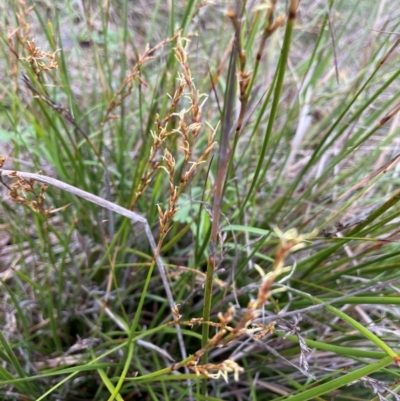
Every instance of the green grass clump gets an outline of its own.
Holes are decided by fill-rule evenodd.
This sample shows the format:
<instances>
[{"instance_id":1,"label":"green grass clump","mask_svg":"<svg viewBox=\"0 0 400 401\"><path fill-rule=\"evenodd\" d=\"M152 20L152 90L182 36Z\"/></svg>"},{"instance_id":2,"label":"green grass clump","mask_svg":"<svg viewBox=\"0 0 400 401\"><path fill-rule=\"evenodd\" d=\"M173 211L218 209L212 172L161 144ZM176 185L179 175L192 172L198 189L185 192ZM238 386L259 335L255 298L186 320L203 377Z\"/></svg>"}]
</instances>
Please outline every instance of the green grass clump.
<instances>
[{"instance_id":1,"label":"green grass clump","mask_svg":"<svg viewBox=\"0 0 400 401\"><path fill-rule=\"evenodd\" d=\"M398 135L399 87L397 7L371 2L264 1L223 3L189 2L66 2L61 3L13 1L0 3L1 70L0 103L0 173L2 204L0 212L0 399L9 400L318 400L398 400L398 291L399 243Z\"/></svg>"}]
</instances>

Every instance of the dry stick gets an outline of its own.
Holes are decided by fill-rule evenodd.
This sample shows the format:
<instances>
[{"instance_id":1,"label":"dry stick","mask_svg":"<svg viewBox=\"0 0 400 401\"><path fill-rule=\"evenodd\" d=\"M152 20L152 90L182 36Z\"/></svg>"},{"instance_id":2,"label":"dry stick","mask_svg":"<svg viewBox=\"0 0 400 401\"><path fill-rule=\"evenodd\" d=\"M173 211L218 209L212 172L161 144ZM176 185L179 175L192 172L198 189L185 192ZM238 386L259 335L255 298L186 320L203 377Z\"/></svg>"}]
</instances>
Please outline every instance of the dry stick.
<instances>
[{"instance_id":1,"label":"dry stick","mask_svg":"<svg viewBox=\"0 0 400 401\"><path fill-rule=\"evenodd\" d=\"M144 226L144 230L150 244L165 290L171 311L175 308L175 304L169 284L164 266L157 250L157 246L149 225L147 219L139 214L131 211L109 201L58 180L50 177L32 173L0 169L0 177L7 176L13 178L22 178L27 180L31 179L44 184L53 186L79 197L85 199L106 209L126 217L135 223L139 223ZM177 335L183 359L185 359L186 354L186 350L184 346L183 338L180 326L176 324Z\"/></svg>"}]
</instances>

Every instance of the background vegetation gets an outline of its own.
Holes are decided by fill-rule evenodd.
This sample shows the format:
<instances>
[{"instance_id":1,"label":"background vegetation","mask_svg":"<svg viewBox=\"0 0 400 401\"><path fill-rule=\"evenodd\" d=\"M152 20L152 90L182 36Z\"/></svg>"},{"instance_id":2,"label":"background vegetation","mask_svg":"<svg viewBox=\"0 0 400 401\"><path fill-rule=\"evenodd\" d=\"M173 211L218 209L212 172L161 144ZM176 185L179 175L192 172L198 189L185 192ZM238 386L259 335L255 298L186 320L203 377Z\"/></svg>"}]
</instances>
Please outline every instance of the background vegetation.
<instances>
[{"instance_id":1,"label":"background vegetation","mask_svg":"<svg viewBox=\"0 0 400 401\"><path fill-rule=\"evenodd\" d=\"M399 113L400 105L398 47L399 10L394 2L314 0L205 2L195 1L142 1L114 0L106 2L4 0L0 2L0 146L2 185L0 219L0 399L11 400L399 400L399 239Z\"/></svg>"}]
</instances>

